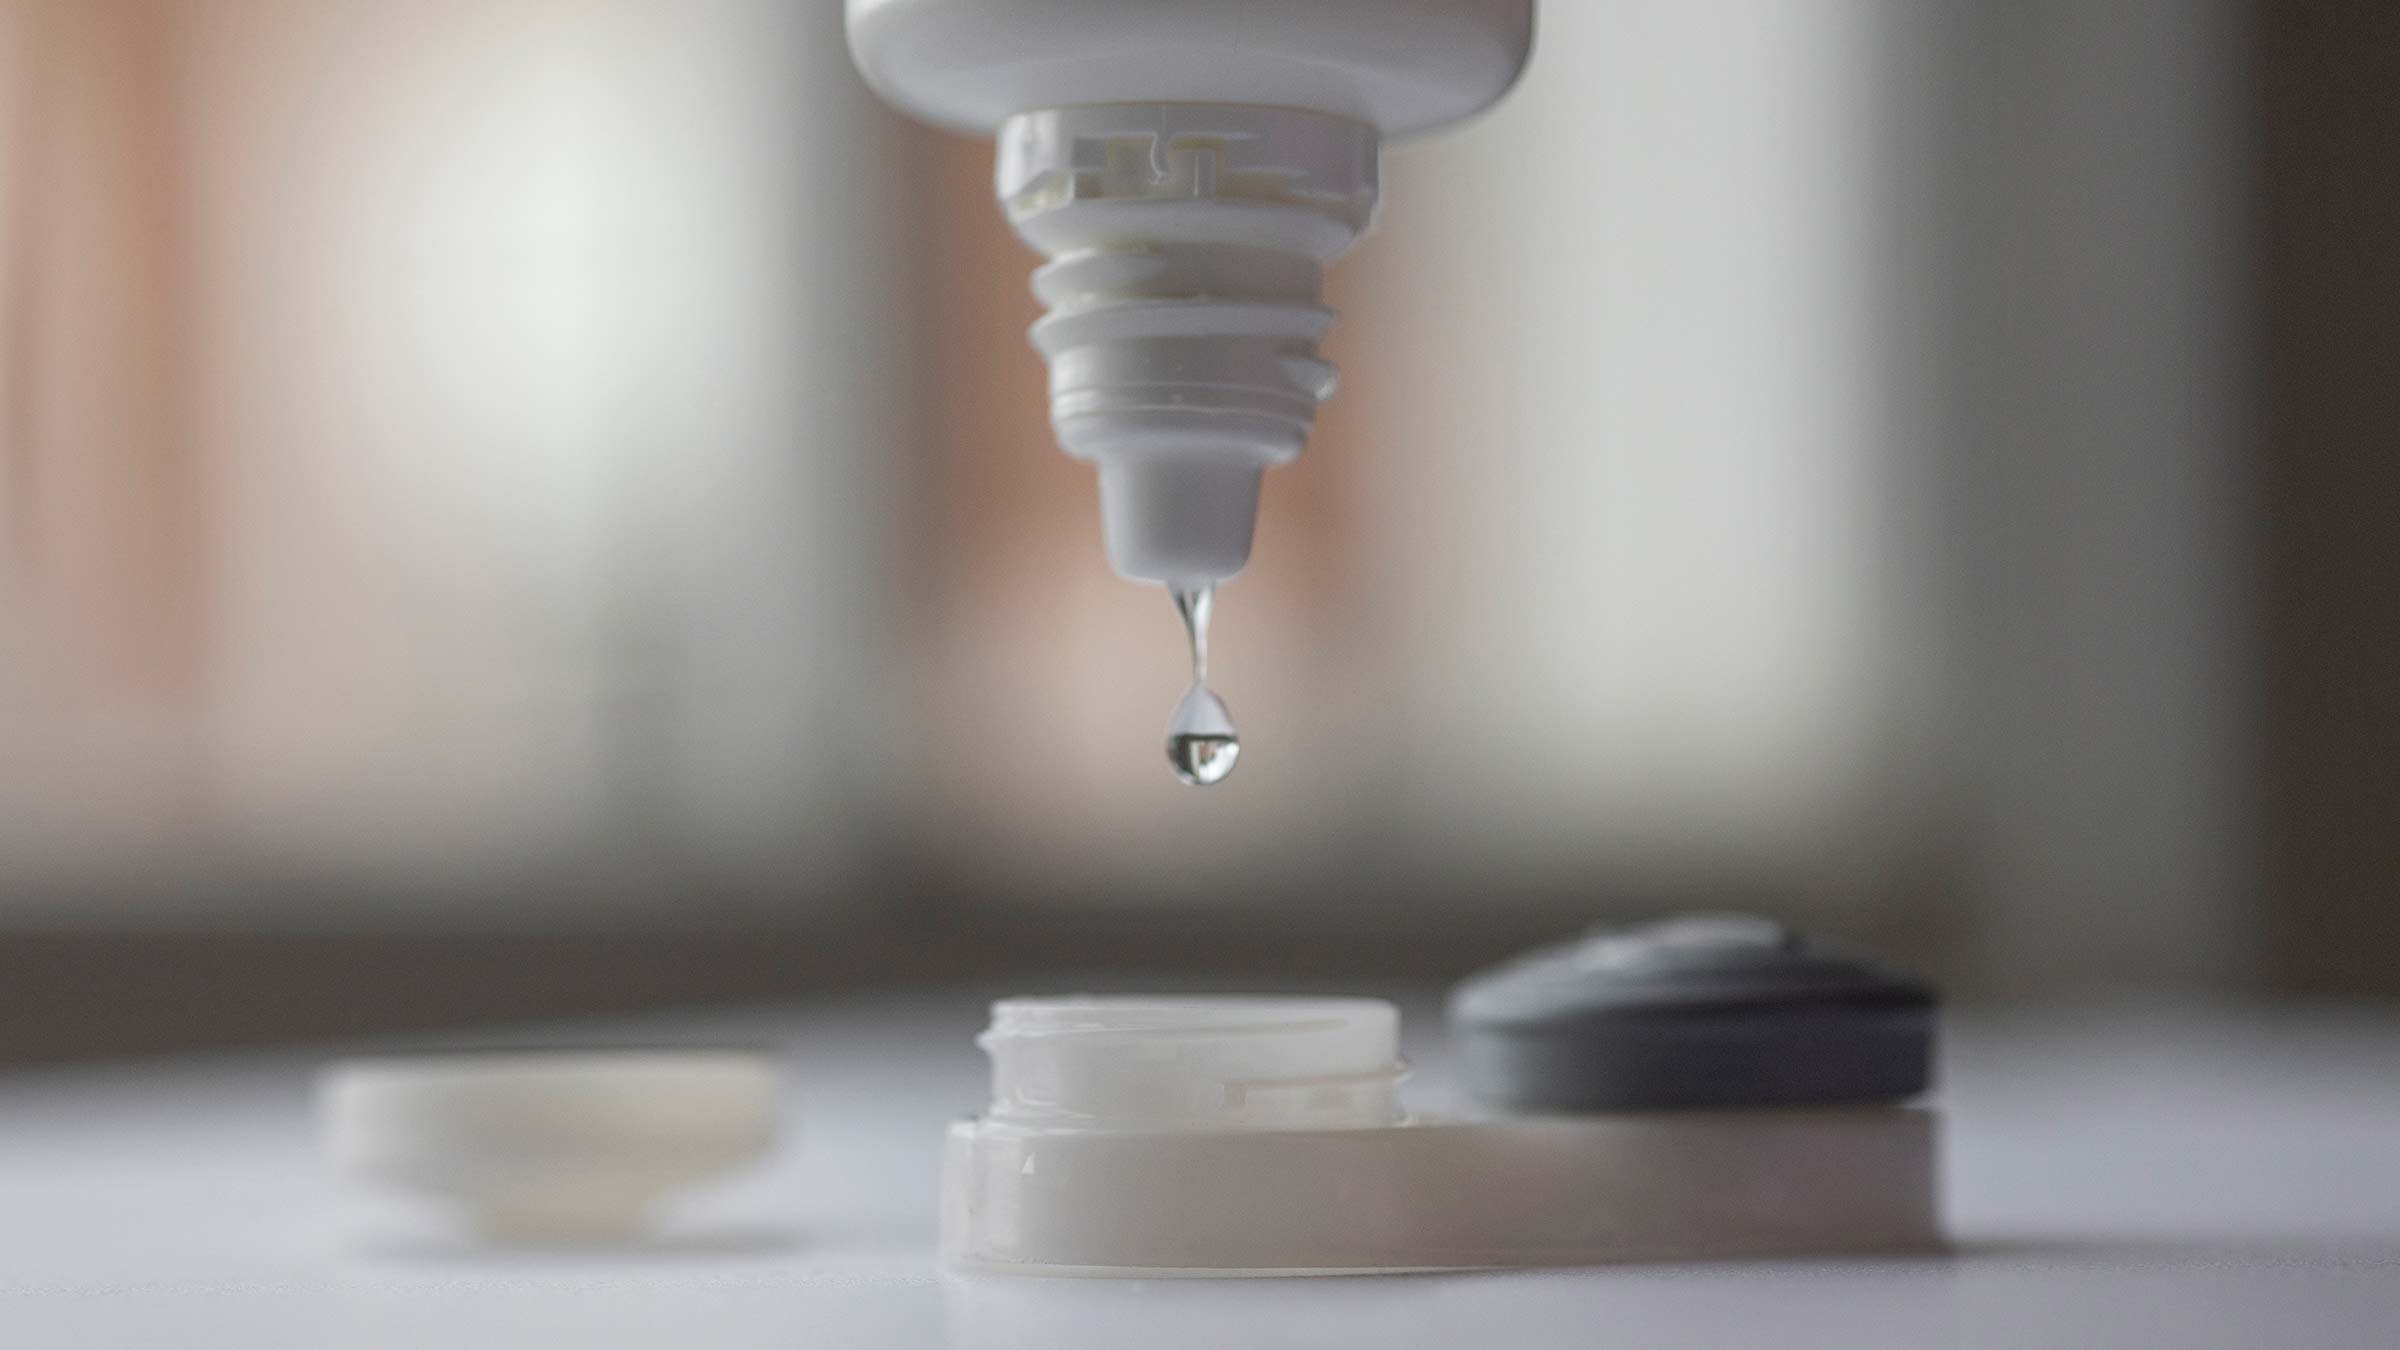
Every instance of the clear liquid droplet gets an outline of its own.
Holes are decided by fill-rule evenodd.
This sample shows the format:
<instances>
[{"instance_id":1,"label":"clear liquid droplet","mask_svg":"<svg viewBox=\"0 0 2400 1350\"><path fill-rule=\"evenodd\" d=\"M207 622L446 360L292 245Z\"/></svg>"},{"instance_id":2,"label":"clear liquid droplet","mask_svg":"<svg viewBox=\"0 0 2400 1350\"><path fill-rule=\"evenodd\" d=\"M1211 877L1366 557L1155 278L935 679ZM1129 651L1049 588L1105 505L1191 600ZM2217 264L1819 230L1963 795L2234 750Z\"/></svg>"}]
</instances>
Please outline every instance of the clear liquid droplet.
<instances>
[{"instance_id":1,"label":"clear liquid droplet","mask_svg":"<svg viewBox=\"0 0 2400 1350\"><path fill-rule=\"evenodd\" d=\"M1203 686L1195 685L1179 704L1171 720L1166 743L1168 760L1179 778L1188 785L1205 786L1219 782L1231 774L1239 755L1239 742L1222 701Z\"/></svg>"},{"instance_id":2,"label":"clear liquid droplet","mask_svg":"<svg viewBox=\"0 0 2400 1350\"><path fill-rule=\"evenodd\" d=\"M1193 683L1171 717L1166 744L1168 760L1179 778L1188 785L1207 786L1223 781L1232 772L1239 755L1240 744L1224 704L1206 686L1208 624L1213 601L1213 587L1170 587L1170 593L1192 644Z\"/></svg>"}]
</instances>

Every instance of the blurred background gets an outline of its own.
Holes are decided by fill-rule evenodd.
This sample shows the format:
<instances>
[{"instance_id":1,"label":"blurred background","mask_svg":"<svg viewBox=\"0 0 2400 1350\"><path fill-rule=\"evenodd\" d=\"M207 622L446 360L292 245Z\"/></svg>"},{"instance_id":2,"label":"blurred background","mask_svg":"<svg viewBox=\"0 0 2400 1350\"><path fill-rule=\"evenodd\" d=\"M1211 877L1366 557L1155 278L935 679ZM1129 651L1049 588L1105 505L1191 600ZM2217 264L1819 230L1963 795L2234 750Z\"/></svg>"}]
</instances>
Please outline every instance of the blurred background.
<instances>
[{"instance_id":1,"label":"blurred background","mask_svg":"<svg viewBox=\"0 0 2400 1350\"><path fill-rule=\"evenodd\" d=\"M1214 672L1246 738L1241 773L1205 794L1174 783L1158 748L1186 661L1167 601L1107 571L1090 472L1051 446L1024 250L990 201L990 148L902 123L852 75L834 0L0 0L0 1060L29 1060L929 984L1040 988L1168 980L1250 988L1431 982L1592 922L1691 906L1761 910L1927 968L1968 1000L2394 995L2400 974L2400 6L2252 1L1553 0L1525 84L1492 116L1387 157L1380 226L1332 275L1343 386L1303 459L1270 475L1254 563L1219 599Z\"/></svg>"}]
</instances>

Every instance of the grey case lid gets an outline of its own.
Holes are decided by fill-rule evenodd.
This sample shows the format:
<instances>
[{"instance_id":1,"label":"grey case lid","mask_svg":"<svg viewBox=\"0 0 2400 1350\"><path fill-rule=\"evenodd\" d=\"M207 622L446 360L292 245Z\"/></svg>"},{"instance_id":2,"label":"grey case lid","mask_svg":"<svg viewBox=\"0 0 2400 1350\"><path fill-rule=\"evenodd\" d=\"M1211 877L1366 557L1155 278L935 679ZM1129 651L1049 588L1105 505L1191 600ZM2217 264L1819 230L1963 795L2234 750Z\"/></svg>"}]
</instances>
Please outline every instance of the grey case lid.
<instances>
[{"instance_id":1,"label":"grey case lid","mask_svg":"<svg viewBox=\"0 0 2400 1350\"><path fill-rule=\"evenodd\" d=\"M1930 1082L1936 999L1923 982L1820 947L1772 921L1745 915L1694 915L1604 931L1522 956L1462 981L1449 1000L1450 1035L1469 1091L1490 1104L1520 1110L1604 1110L1809 1106L1900 1101L1923 1092Z\"/></svg>"}]
</instances>

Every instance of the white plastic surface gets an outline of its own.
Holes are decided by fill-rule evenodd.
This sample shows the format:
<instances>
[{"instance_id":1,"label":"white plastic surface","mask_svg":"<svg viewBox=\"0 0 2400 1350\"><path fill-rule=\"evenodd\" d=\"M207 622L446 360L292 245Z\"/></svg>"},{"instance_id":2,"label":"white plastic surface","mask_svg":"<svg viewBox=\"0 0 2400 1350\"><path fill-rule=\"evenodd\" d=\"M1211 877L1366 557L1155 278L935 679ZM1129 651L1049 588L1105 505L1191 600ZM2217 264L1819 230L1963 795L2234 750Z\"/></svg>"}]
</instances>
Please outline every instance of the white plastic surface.
<instances>
[{"instance_id":1,"label":"white plastic surface","mask_svg":"<svg viewBox=\"0 0 2400 1350\"><path fill-rule=\"evenodd\" d=\"M1470 115L1498 99L1514 82L1527 59L1533 32L1533 0L1039 0L848 0L848 35L853 57L869 84L893 104L926 121L989 135L1007 118L1028 109L1102 103L1225 103L1314 110L1368 123L1394 135L1428 130Z\"/></svg>"},{"instance_id":2,"label":"white plastic surface","mask_svg":"<svg viewBox=\"0 0 2400 1350\"><path fill-rule=\"evenodd\" d=\"M661 1202L677 1190L753 1162L768 1151L774 1139L776 1091L772 1065L760 1055L730 1052L628 1050L370 1057L339 1062L324 1073L318 1091L324 1148L339 1168L364 1178L434 1196L458 1207L482 1236L496 1241L581 1242L618 1240L638 1235L656 1220Z\"/></svg>"},{"instance_id":3,"label":"white plastic surface","mask_svg":"<svg viewBox=\"0 0 2400 1350\"><path fill-rule=\"evenodd\" d=\"M942 1246L950 1264L983 1272L1064 1275L1286 1275L1550 1265L1773 1254L1900 1253L1936 1250L1937 1119L1919 1108L1673 1112L1453 1121L1410 1121L1392 1095L1401 1071L1394 1009L1374 999L1074 999L1001 1001L981 1042L993 1059L993 1108L951 1128L944 1161Z\"/></svg>"},{"instance_id":4,"label":"white plastic surface","mask_svg":"<svg viewBox=\"0 0 2400 1350\"><path fill-rule=\"evenodd\" d=\"M1314 1275L1385 1271L1579 1265L1689 1258L1927 1252L1941 1245L1935 1210L1936 1117L1921 1108L1861 1108L1631 1114L1414 1123L1349 1130L1050 1133L975 1121L952 1126L945 1169L944 1256L957 1267L993 1273L1069 1275Z\"/></svg>"}]
</instances>

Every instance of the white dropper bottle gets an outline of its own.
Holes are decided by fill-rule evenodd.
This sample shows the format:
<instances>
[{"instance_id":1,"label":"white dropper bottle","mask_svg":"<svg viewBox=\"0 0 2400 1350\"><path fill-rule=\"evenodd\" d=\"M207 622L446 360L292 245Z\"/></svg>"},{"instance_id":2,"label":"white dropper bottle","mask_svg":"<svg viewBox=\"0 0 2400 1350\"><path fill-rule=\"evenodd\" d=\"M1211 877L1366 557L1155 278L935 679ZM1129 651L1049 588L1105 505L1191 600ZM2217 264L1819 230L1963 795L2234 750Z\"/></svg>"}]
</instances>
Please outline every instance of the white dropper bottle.
<instances>
[{"instance_id":1,"label":"white dropper bottle","mask_svg":"<svg viewBox=\"0 0 2400 1350\"><path fill-rule=\"evenodd\" d=\"M1386 139L1427 132L1483 110L1514 83L1531 48L1533 0L847 0L848 38L856 65L884 99L929 122L998 138L996 195L1019 235L1050 259L1033 280L1048 312L1031 333L1049 363L1052 422L1063 449L1098 466L1106 549L1120 575L1169 586L1188 622L1205 613L1207 591L1242 570L1251 550L1262 471L1297 455L1336 376L1316 347L1335 317L1321 302L1320 270L1365 231L1377 203L1380 148ZM1204 728L1179 712L1168 753L1188 782L1215 782L1231 766L1232 733L1211 695L1184 704L1212 714ZM1199 765L1190 748L1214 741L1227 752Z\"/></svg>"}]
</instances>

